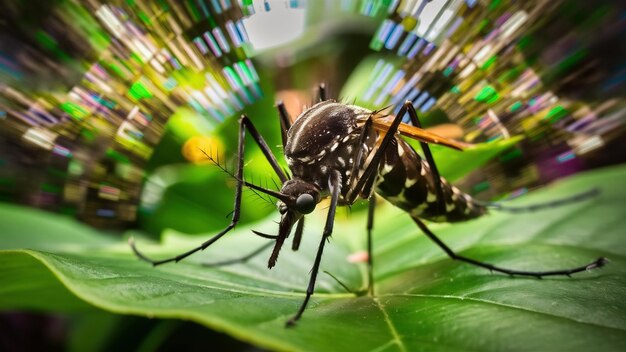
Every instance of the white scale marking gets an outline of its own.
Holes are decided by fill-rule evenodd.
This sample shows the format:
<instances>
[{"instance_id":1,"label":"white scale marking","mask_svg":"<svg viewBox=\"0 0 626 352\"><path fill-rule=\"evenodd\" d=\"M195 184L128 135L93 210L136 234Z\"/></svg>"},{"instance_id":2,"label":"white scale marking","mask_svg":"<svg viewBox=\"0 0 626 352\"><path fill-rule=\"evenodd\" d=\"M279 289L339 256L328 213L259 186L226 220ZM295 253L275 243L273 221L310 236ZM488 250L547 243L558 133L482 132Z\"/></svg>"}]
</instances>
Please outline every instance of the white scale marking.
<instances>
[{"instance_id":1,"label":"white scale marking","mask_svg":"<svg viewBox=\"0 0 626 352\"><path fill-rule=\"evenodd\" d=\"M406 202L406 199L404 195L404 189L402 189L398 195L394 196L387 197L388 200L392 202Z\"/></svg>"},{"instance_id":2,"label":"white scale marking","mask_svg":"<svg viewBox=\"0 0 626 352\"><path fill-rule=\"evenodd\" d=\"M381 176L383 176L387 174L393 169L393 165L387 164L386 163L380 173Z\"/></svg>"},{"instance_id":3,"label":"white scale marking","mask_svg":"<svg viewBox=\"0 0 626 352\"><path fill-rule=\"evenodd\" d=\"M417 207L412 209L410 213L413 216L420 216L423 212L428 206L427 204L423 203Z\"/></svg>"},{"instance_id":4,"label":"white scale marking","mask_svg":"<svg viewBox=\"0 0 626 352\"><path fill-rule=\"evenodd\" d=\"M453 186L452 189L452 193L453 191L452 197L451 197L453 201L459 200L458 199L460 194L461 194L460 190L456 187Z\"/></svg>"},{"instance_id":5,"label":"white scale marking","mask_svg":"<svg viewBox=\"0 0 626 352\"><path fill-rule=\"evenodd\" d=\"M409 188L410 187L417 182L417 178L413 179L407 178L405 181L405 188Z\"/></svg>"},{"instance_id":6,"label":"white scale marking","mask_svg":"<svg viewBox=\"0 0 626 352\"><path fill-rule=\"evenodd\" d=\"M399 142L397 146L398 148L398 154L401 158L402 157L404 153L404 149L400 143Z\"/></svg>"},{"instance_id":7,"label":"white scale marking","mask_svg":"<svg viewBox=\"0 0 626 352\"><path fill-rule=\"evenodd\" d=\"M305 134L306 127L309 123L303 123L298 129L294 129L294 131L291 138L292 142L296 145L300 144L300 140ZM324 105L321 107L317 107L315 110L307 111L310 115L309 118L312 118L317 115L324 115L329 113L336 107L332 105Z\"/></svg>"}]
</instances>

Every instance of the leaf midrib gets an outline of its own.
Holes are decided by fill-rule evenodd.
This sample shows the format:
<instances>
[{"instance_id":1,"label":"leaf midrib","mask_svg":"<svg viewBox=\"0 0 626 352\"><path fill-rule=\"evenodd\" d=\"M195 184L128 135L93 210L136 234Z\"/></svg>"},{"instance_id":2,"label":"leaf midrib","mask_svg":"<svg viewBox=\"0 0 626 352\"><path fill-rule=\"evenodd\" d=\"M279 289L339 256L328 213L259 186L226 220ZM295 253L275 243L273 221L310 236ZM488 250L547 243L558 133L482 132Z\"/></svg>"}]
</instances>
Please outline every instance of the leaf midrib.
<instances>
[{"instance_id":1,"label":"leaf midrib","mask_svg":"<svg viewBox=\"0 0 626 352\"><path fill-rule=\"evenodd\" d=\"M397 331L394 324L391 320L389 316L384 307L378 298L379 297L372 297L373 300L382 313L390 333L394 340L400 349L402 351L406 352L407 350L405 345Z\"/></svg>"}]
</instances>

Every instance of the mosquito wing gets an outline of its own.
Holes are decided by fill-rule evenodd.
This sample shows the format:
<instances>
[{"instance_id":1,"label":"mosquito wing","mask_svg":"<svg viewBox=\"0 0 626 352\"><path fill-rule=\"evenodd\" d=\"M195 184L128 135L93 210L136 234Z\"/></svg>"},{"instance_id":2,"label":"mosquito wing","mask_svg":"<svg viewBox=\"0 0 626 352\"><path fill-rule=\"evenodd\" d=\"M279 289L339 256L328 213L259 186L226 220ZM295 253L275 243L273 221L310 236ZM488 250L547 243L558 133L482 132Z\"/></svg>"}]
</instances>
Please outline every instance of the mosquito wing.
<instances>
[{"instance_id":1,"label":"mosquito wing","mask_svg":"<svg viewBox=\"0 0 626 352\"><path fill-rule=\"evenodd\" d=\"M459 150L463 150L472 145L470 144L461 142L435 134L424 129L416 127L412 125L401 123L399 126L398 130L401 135L431 144L438 144ZM389 129L393 121L391 117L386 117L382 118L375 118L373 121L373 125L376 130L383 132L387 132Z\"/></svg>"}]
</instances>

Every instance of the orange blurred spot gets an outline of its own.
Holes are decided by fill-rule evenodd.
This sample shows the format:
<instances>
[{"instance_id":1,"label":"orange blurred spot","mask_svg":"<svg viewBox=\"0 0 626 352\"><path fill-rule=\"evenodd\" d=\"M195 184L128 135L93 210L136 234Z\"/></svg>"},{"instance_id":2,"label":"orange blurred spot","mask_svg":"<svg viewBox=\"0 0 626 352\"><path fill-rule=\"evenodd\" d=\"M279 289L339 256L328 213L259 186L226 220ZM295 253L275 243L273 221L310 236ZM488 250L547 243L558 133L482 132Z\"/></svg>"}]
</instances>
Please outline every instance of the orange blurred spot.
<instances>
[{"instance_id":1,"label":"orange blurred spot","mask_svg":"<svg viewBox=\"0 0 626 352\"><path fill-rule=\"evenodd\" d=\"M189 161L195 163L209 162L207 154L216 160L223 160L223 153L222 155L223 146L222 142L216 137L202 136L195 136L188 139L184 144L181 151L183 156Z\"/></svg>"},{"instance_id":2,"label":"orange blurred spot","mask_svg":"<svg viewBox=\"0 0 626 352\"><path fill-rule=\"evenodd\" d=\"M298 90L281 90L276 92L277 100L284 102L285 107L293 123L298 116L303 112L303 106L306 104L311 104L311 100L309 94L306 92Z\"/></svg>"}]
</instances>

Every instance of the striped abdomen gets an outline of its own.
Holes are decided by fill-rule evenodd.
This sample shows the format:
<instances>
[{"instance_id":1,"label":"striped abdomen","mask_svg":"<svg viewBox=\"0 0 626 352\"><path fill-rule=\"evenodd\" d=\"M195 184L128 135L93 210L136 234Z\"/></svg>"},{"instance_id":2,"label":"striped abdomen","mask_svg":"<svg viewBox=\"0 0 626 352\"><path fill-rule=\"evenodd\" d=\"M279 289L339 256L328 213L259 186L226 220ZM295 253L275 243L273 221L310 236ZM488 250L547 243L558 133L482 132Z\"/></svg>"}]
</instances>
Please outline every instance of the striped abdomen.
<instances>
[{"instance_id":1,"label":"striped abdomen","mask_svg":"<svg viewBox=\"0 0 626 352\"><path fill-rule=\"evenodd\" d=\"M439 209L435 182L427 162L422 160L409 144L399 138L393 138L379 167L379 175L376 186L376 192L395 205L416 217L436 222L454 222L463 221L478 217L487 211L483 206L475 204L470 196L460 191L455 187L450 185L445 179L441 178L443 195L445 200L445 209Z\"/></svg>"}]
</instances>

